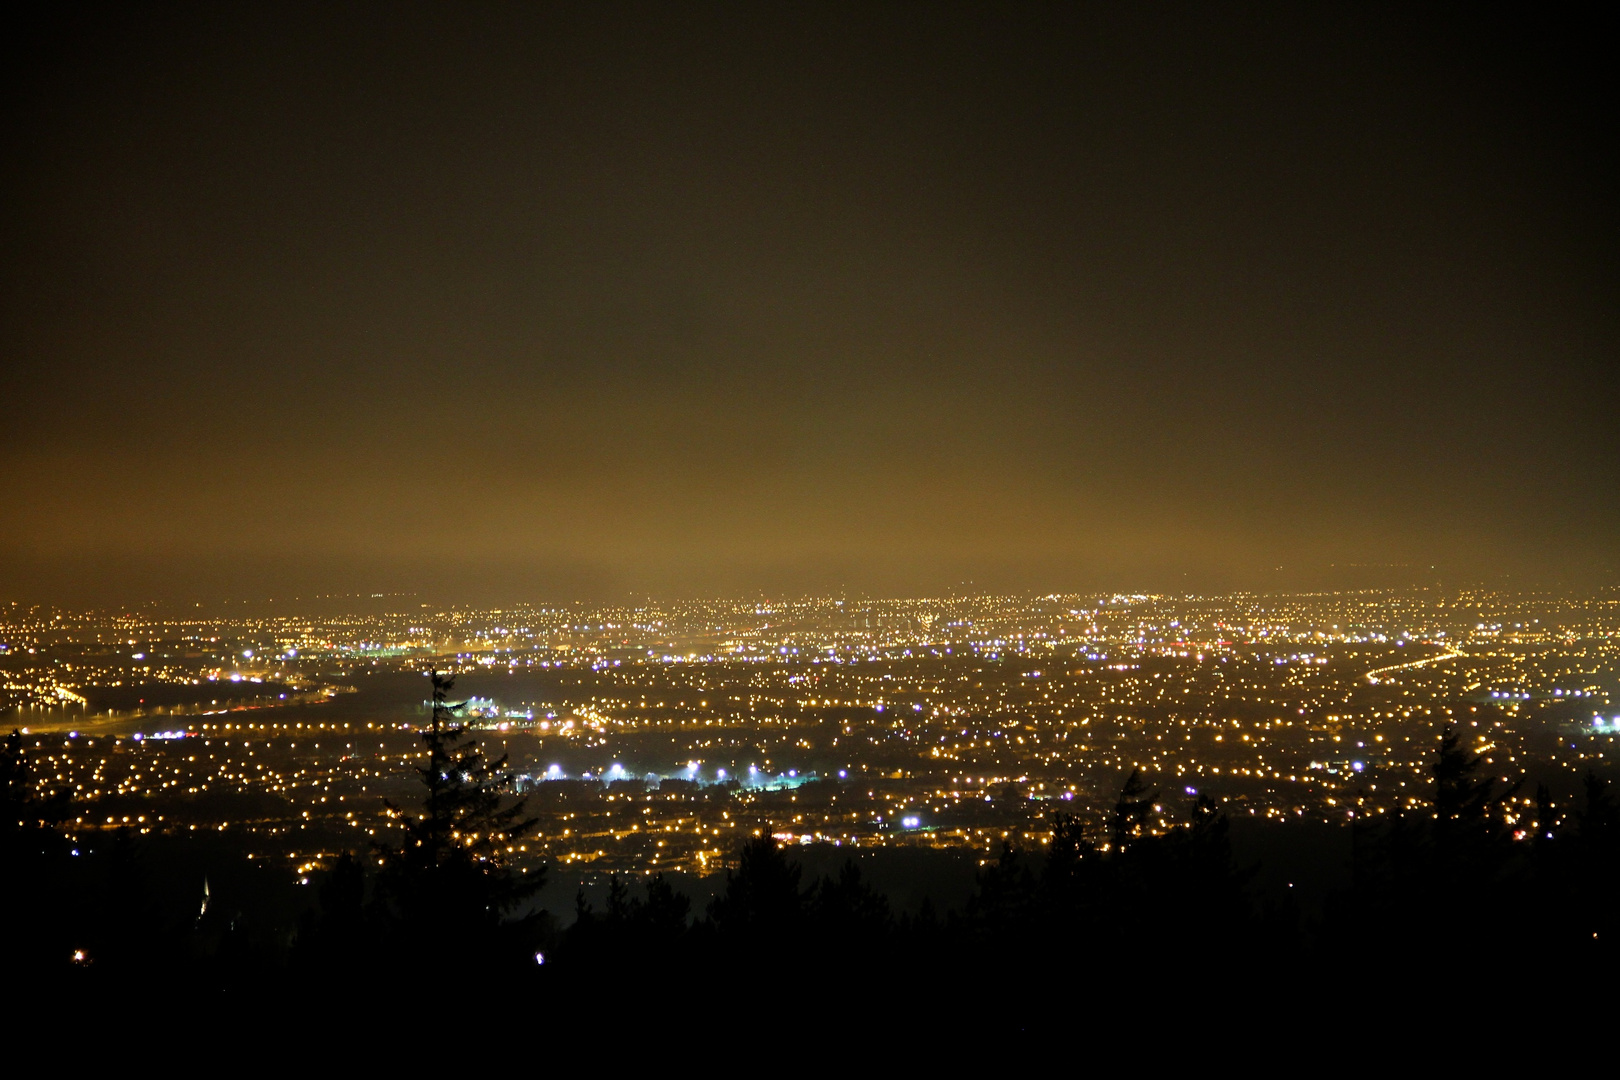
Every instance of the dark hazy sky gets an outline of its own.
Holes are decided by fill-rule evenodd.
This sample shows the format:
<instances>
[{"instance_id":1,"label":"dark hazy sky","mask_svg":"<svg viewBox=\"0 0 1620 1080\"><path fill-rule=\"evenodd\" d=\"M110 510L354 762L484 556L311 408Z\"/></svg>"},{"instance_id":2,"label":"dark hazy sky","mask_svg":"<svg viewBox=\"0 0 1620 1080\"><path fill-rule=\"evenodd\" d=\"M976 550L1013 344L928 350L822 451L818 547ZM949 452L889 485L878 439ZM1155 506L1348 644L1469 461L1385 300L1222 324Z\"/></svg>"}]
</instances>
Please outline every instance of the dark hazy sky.
<instances>
[{"instance_id":1,"label":"dark hazy sky","mask_svg":"<svg viewBox=\"0 0 1620 1080\"><path fill-rule=\"evenodd\" d=\"M1620 519L1617 189L1613 30L1528 6L1460 19L1398 5L614 5L364 4L63 7L7 29L0 223L6 509L0 535L0 593L16 598L95 602L406 588L477 599L842 590L890 594L981 588L1218 588L1469 578L1594 584L1615 580Z\"/></svg>"}]
</instances>

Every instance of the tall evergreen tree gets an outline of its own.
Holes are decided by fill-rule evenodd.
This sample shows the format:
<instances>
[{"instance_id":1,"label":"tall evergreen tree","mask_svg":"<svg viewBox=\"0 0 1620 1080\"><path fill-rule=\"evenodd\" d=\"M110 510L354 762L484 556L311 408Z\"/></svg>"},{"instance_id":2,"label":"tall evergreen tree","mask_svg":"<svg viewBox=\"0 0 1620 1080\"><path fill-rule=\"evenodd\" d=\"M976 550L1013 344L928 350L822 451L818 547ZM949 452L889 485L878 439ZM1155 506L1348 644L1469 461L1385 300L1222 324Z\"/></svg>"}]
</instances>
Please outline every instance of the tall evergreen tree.
<instances>
[{"instance_id":1,"label":"tall evergreen tree","mask_svg":"<svg viewBox=\"0 0 1620 1080\"><path fill-rule=\"evenodd\" d=\"M543 885L544 874L515 872L506 859L506 848L532 832L538 819L526 816L524 800L507 801L503 793L509 781L506 756L487 761L477 741L453 716L460 705L448 701L455 677L432 672L432 719L421 735L428 756L418 772L426 789L420 814L408 814L389 804L404 826L404 838L399 848L385 849L381 884L408 936L452 945L460 952L475 952L489 947L489 936Z\"/></svg>"},{"instance_id":2,"label":"tall evergreen tree","mask_svg":"<svg viewBox=\"0 0 1620 1080\"><path fill-rule=\"evenodd\" d=\"M1517 791L1517 784L1498 794L1495 779L1481 773L1482 758L1469 752L1463 744L1462 730L1449 724L1443 730L1438 755L1431 769L1435 782L1432 863L1437 886L1451 892L1489 884L1501 871L1508 854L1505 849L1506 831L1501 816L1502 804Z\"/></svg>"},{"instance_id":3,"label":"tall evergreen tree","mask_svg":"<svg viewBox=\"0 0 1620 1080\"><path fill-rule=\"evenodd\" d=\"M747 842L741 850L737 870L727 872L725 890L712 900L708 908L709 920L722 936L750 940L769 939L797 932L804 918L807 897L800 887L802 868L800 864L787 858L773 837L767 834Z\"/></svg>"},{"instance_id":4,"label":"tall evergreen tree","mask_svg":"<svg viewBox=\"0 0 1620 1080\"><path fill-rule=\"evenodd\" d=\"M1142 778L1140 769L1133 769L1124 786L1109 819L1110 844L1116 854L1123 853L1132 842L1146 833L1148 816L1158 795L1157 791L1149 792Z\"/></svg>"},{"instance_id":5,"label":"tall evergreen tree","mask_svg":"<svg viewBox=\"0 0 1620 1080\"><path fill-rule=\"evenodd\" d=\"M1494 781L1489 777L1479 777L1480 758L1469 753L1462 743L1462 730L1453 725L1447 725L1443 730L1437 758L1431 770L1435 780L1435 817L1440 830L1455 826L1465 826L1475 824L1486 815L1493 802Z\"/></svg>"},{"instance_id":6,"label":"tall evergreen tree","mask_svg":"<svg viewBox=\"0 0 1620 1080\"><path fill-rule=\"evenodd\" d=\"M811 902L811 913L819 933L832 948L868 948L889 933L892 921L888 900L863 879L859 868L852 859L846 859L836 880L829 876L823 877L815 889Z\"/></svg>"},{"instance_id":7,"label":"tall evergreen tree","mask_svg":"<svg viewBox=\"0 0 1620 1080\"><path fill-rule=\"evenodd\" d=\"M1052 835L1041 880L1041 884L1048 904L1058 909L1070 907L1077 901L1083 872L1096 861L1095 847L1085 838L1081 822L1071 813L1059 811L1051 815Z\"/></svg>"}]
</instances>

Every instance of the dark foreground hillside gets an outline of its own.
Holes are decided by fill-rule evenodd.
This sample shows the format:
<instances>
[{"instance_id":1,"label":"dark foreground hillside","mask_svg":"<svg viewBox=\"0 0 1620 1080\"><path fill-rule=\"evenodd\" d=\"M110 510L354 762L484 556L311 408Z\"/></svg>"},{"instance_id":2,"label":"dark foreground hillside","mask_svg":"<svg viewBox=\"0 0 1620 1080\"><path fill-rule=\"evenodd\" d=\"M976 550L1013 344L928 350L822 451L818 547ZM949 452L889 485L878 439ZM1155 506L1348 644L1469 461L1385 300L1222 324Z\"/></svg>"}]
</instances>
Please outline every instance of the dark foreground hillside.
<instances>
[{"instance_id":1,"label":"dark foreground hillside","mask_svg":"<svg viewBox=\"0 0 1620 1080\"><path fill-rule=\"evenodd\" d=\"M1606 782L1592 776L1573 805L1557 805L1543 791L1536 820L1508 831L1498 792L1448 733L1436 749L1432 811L1345 826L1232 823L1209 797L1190 802L1174 827L1156 834L1147 827L1156 796L1133 774L1101 829L1089 836L1069 814L1051 817L1052 842L1030 853L1010 848L989 864L950 851L783 849L767 836L750 841L723 876L604 879L563 899L537 874L515 873L478 842L524 829L521 808L500 797L496 770L461 732L449 731L429 756L459 763L456 781L431 785L400 846L358 853L297 880L214 839L106 834L79 846L52 827L67 805L36 790L18 739L7 747L4 912L12 990L53 1000L127 1000L131 993L231 1008L296 1003L380 1008L391 989L458 984L558 1017L579 1030L692 1024L716 1010L786 1018L848 1008L865 1022L932 1023L959 1011L1017 1028L1058 1017L1146 1008L1148 1002L1251 1001L1290 1011L1321 1000L1471 992L1470 971L1509 985L1585 986L1611 965L1620 897L1620 807Z\"/></svg>"}]
</instances>

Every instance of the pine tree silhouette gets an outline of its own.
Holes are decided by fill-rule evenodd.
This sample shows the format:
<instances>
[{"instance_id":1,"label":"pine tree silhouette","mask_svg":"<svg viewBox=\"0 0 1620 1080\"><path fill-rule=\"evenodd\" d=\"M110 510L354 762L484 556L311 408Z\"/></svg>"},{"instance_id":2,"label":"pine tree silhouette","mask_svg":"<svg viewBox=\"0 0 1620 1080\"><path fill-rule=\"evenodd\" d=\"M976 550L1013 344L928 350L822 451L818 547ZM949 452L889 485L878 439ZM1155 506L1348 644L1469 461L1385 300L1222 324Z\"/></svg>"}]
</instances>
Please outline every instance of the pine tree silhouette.
<instances>
[{"instance_id":1,"label":"pine tree silhouette","mask_svg":"<svg viewBox=\"0 0 1620 1080\"><path fill-rule=\"evenodd\" d=\"M1059 909L1069 908L1079 900L1078 893L1085 870L1096 863L1095 847L1084 837L1081 823L1073 814L1060 811L1051 815L1052 833L1041 883L1048 904Z\"/></svg>"},{"instance_id":2,"label":"pine tree silhouette","mask_svg":"<svg viewBox=\"0 0 1620 1080\"><path fill-rule=\"evenodd\" d=\"M1484 817L1493 801L1492 794L1494 782L1490 777L1477 777L1481 758L1470 754L1463 746L1461 729L1448 724L1443 730L1437 759L1431 770L1435 780L1435 815L1441 829L1456 825L1466 826L1477 822Z\"/></svg>"},{"instance_id":3,"label":"pine tree silhouette","mask_svg":"<svg viewBox=\"0 0 1620 1080\"><path fill-rule=\"evenodd\" d=\"M387 804L404 826L404 840L398 848L384 850L380 883L407 935L440 942L469 955L489 946L486 939L544 884L544 872L517 873L507 864L505 848L533 831L538 819L525 816L524 799L507 802L502 794L508 782L506 756L489 762L464 725L454 722L453 713L460 706L447 700L455 678L432 672L432 722L421 734L428 760L417 770L426 789L422 813L413 816Z\"/></svg>"},{"instance_id":4,"label":"pine tree silhouette","mask_svg":"<svg viewBox=\"0 0 1620 1080\"><path fill-rule=\"evenodd\" d=\"M740 943L757 944L796 933L804 921L806 897L800 886L803 867L787 858L774 839L769 834L748 841L742 848L737 869L727 872L726 888L708 906L708 920L722 937Z\"/></svg>"},{"instance_id":5,"label":"pine tree silhouette","mask_svg":"<svg viewBox=\"0 0 1620 1080\"><path fill-rule=\"evenodd\" d=\"M819 932L832 947L842 949L867 948L888 934L891 927L891 917L888 899L863 880L860 870L852 859L847 859L841 868L837 879L824 876L815 890L811 903L811 912Z\"/></svg>"},{"instance_id":6,"label":"pine tree silhouette","mask_svg":"<svg viewBox=\"0 0 1620 1080\"><path fill-rule=\"evenodd\" d=\"M1129 848L1134 840L1144 835L1147 825L1147 818L1159 793L1148 791L1142 779L1140 769L1132 769L1109 818L1109 837L1111 847L1115 853L1123 853Z\"/></svg>"},{"instance_id":7,"label":"pine tree silhouette","mask_svg":"<svg viewBox=\"0 0 1620 1080\"><path fill-rule=\"evenodd\" d=\"M1517 784L1498 794L1494 778L1480 775L1481 758L1464 748L1462 730L1451 724L1443 729L1437 758L1431 770L1435 780L1435 794L1431 857L1436 886L1449 898L1489 884L1499 876L1509 853L1505 850L1506 832L1501 813L1502 804L1518 790Z\"/></svg>"}]
</instances>

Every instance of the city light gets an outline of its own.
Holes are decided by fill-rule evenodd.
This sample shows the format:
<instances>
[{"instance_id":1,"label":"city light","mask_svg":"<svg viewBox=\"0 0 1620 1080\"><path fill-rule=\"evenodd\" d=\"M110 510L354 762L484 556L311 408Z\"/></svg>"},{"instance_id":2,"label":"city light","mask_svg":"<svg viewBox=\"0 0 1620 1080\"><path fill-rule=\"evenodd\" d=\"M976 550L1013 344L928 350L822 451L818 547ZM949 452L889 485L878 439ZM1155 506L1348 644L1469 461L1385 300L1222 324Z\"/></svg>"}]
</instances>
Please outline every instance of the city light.
<instances>
[{"instance_id":1,"label":"city light","mask_svg":"<svg viewBox=\"0 0 1620 1080\"><path fill-rule=\"evenodd\" d=\"M302 617L171 624L120 616L28 614L0 628L24 658L8 690L48 773L84 807L82 829L220 830L288 844L319 826L368 840L397 827L384 800L401 801L417 781L423 696L392 704L355 689L358 672L421 672L447 651L463 671L487 679L457 712L457 720L510 755L512 792L542 794L529 780L560 782L530 809L542 819L538 838L513 858L635 870L713 867L736 840L759 830L832 845L906 844L994 852L1008 835L1043 843L1055 806L1099 822L1129 771L1188 800L1208 796L1229 813L1269 820L1338 820L1408 808L1426 784L1434 732L1449 722L1476 736L1474 753L1511 782L1536 762L1574 777L1608 762L1620 723L1606 707L1620 629L1605 608L1546 609L1512 596L1483 592L1445 599L1425 596L950 598L861 603L817 599L779 603L765 624L750 606L703 603L640 608L511 609L325 621ZM210 791L272 798L254 820L190 816L189 804ZM546 665L569 676L543 697L518 695L503 679ZM700 629L744 648L698 649L680 645ZM141 801L151 812L96 814L106 799ZM145 660L100 647L98 640L142 641ZM279 659L245 676L230 665L247 653ZM121 695L114 709L96 704L109 688Z\"/></svg>"}]
</instances>

